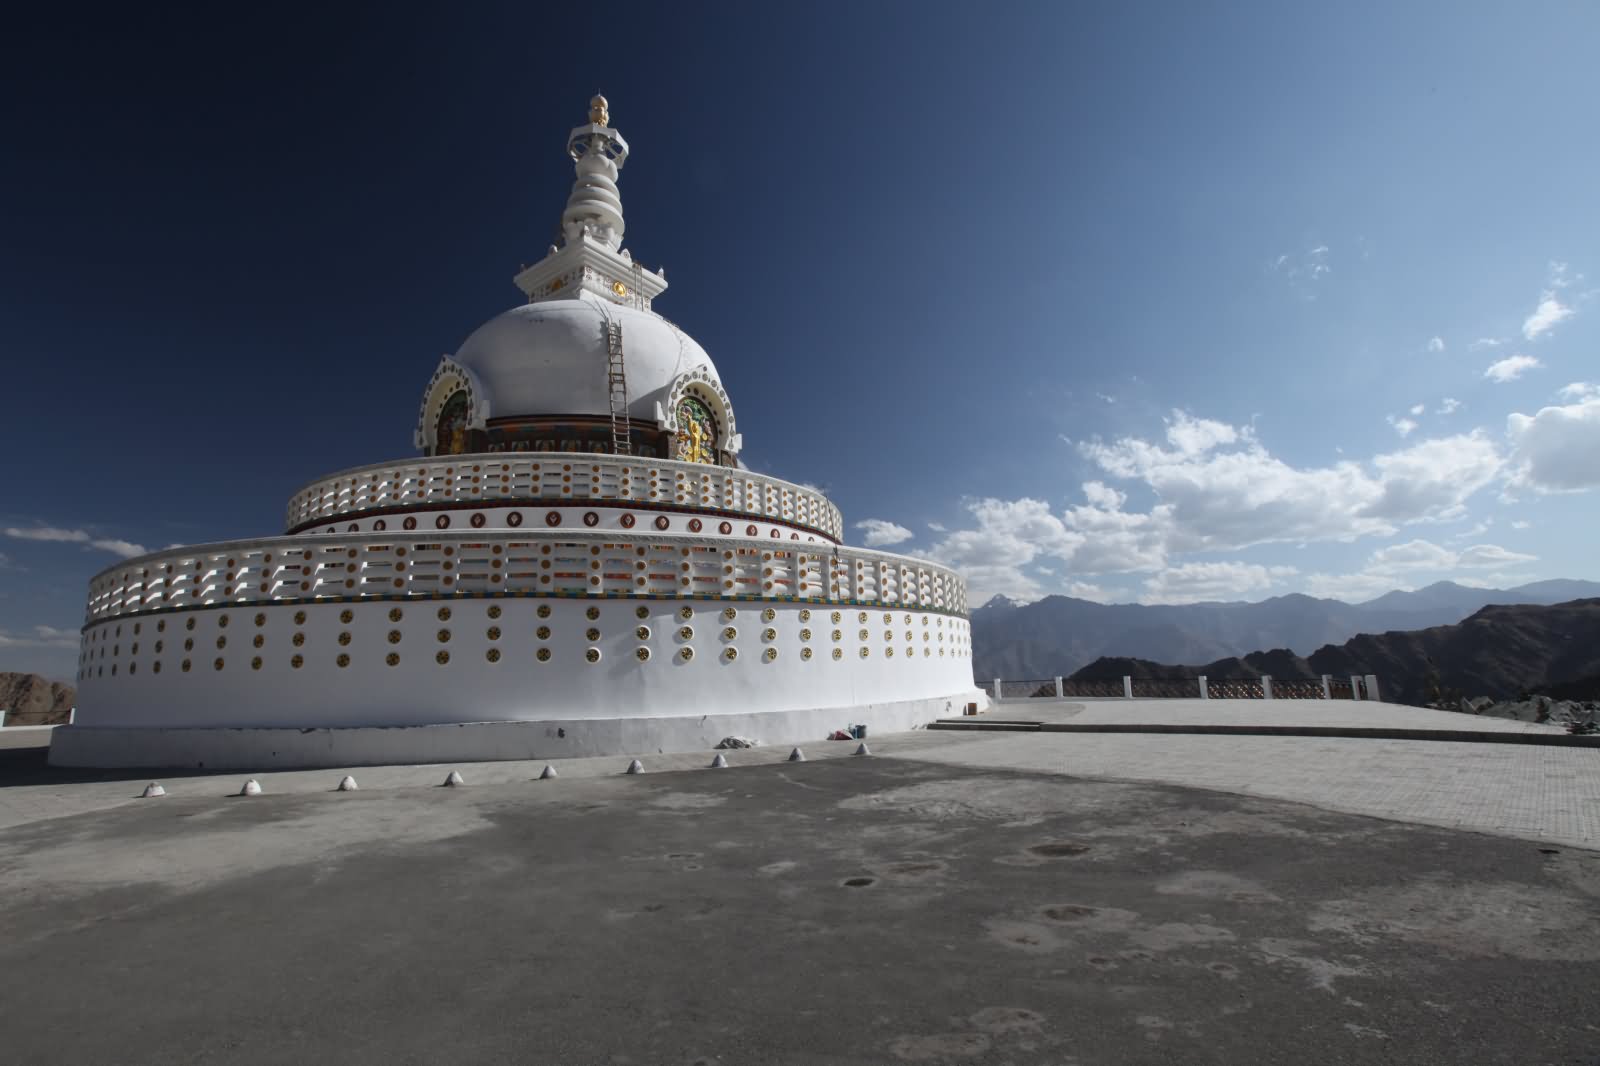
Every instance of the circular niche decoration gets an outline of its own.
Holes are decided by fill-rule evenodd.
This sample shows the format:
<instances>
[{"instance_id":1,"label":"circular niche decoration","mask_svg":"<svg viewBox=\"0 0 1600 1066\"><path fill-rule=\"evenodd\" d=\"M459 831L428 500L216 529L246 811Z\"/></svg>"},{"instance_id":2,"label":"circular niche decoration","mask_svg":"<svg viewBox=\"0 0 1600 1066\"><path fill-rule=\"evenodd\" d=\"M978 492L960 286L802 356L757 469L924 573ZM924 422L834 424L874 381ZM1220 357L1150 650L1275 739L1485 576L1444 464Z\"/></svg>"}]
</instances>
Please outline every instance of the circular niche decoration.
<instances>
[{"instance_id":1,"label":"circular niche decoration","mask_svg":"<svg viewBox=\"0 0 1600 1066\"><path fill-rule=\"evenodd\" d=\"M619 519L619 524L625 529L632 529L636 523L636 519L634 515L630 513L623 513Z\"/></svg>"},{"instance_id":2,"label":"circular niche decoration","mask_svg":"<svg viewBox=\"0 0 1600 1066\"><path fill-rule=\"evenodd\" d=\"M491 641L495 641L499 639L501 635L501 629L497 626L490 626L486 632L487 639Z\"/></svg>"},{"instance_id":3,"label":"circular niche decoration","mask_svg":"<svg viewBox=\"0 0 1600 1066\"><path fill-rule=\"evenodd\" d=\"M777 631L772 628L768 628L763 631L762 637L764 641L771 641L777 639Z\"/></svg>"},{"instance_id":4,"label":"circular niche decoration","mask_svg":"<svg viewBox=\"0 0 1600 1066\"><path fill-rule=\"evenodd\" d=\"M592 511L584 512L583 519L584 526L593 527L598 525L599 521L599 517L597 513Z\"/></svg>"},{"instance_id":5,"label":"circular niche decoration","mask_svg":"<svg viewBox=\"0 0 1600 1066\"><path fill-rule=\"evenodd\" d=\"M590 664L596 664L600 662L601 658L601 652L599 648L591 647L585 650L585 659Z\"/></svg>"},{"instance_id":6,"label":"circular niche decoration","mask_svg":"<svg viewBox=\"0 0 1600 1066\"><path fill-rule=\"evenodd\" d=\"M548 511L545 516L546 525L553 528L560 526L562 521L561 514L556 511Z\"/></svg>"},{"instance_id":7,"label":"circular niche decoration","mask_svg":"<svg viewBox=\"0 0 1600 1066\"><path fill-rule=\"evenodd\" d=\"M677 657L679 661L687 663L693 659L695 650L691 647L684 647L679 650Z\"/></svg>"},{"instance_id":8,"label":"circular niche decoration","mask_svg":"<svg viewBox=\"0 0 1600 1066\"><path fill-rule=\"evenodd\" d=\"M341 612L340 617L340 622L347 625L352 622L354 616L351 610L347 609Z\"/></svg>"},{"instance_id":9,"label":"circular niche decoration","mask_svg":"<svg viewBox=\"0 0 1600 1066\"><path fill-rule=\"evenodd\" d=\"M470 519L470 525L474 528L481 528L485 525L487 520L485 515L480 511L474 513Z\"/></svg>"},{"instance_id":10,"label":"circular niche decoration","mask_svg":"<svg viewBox=\"0 0 1600 1066\"><path fill-rule=\"evenodd\" d=\"M446 650L439 650L436 655L436 663L442 666L448 664L450 660L450 653Z\"/></svg>"},{"instance_id":11,"label":"circular niche decoration","mask_svg":"<svg viewBox=\"0 0 1600 1066\"><path fill-rule=\"evenodd\" d=\"M547 647L539 647L536 652L536 659L540 662L548 662L551 658L551 650Z\"/></svg>"},{"instance_id":12,"label":"circular niche decoration","mask_svg":"<svg viewBox=\"0 0 1600 1066\"><path fill-rule=\"evenodd\" d=\"M403 521L402 526L404 530L409 531L415 530L417 526L417 519L413 516L408 516Z\"/></svg>"},{"instance_id":13,"label":"circular niche decoration","mask_svg":"<svg viewBox=\"0 0 1600 1066\"><path fill-rule=\"evenodd\" d=\"M586 611L586 616L590 621L598 620L600 616L600 609L595 606L591 606Z\"/></svg>"},{"instance_id":14,"label":"circular niche decoration","mask_svg":"<svg viewBox=\"0 0 1600 1066\"><path fill-rule=\"evenodd\" d=\"M264 626L266 621L266 615L263 613L257 613L254 618L254 622L255 626L260 627Z\"/></svg>"},{"instance_id":15,"label":"circular niche decoration","mask_svg":"<svg viewBox=\"0 0 1600 1066\"><path fill-rule=\"evenodd\" d=\"M450 516L447 514L441 514L435 518L435 526L439 529L445 529L449 527L450 523Z\"/></svg>"},{"instance_id":16,"label":"circular niche decoration","mask_svg":"<svg viewBox=\"0 0 1600 1066\"><path fill-rule=\"evenodd\" d=\"M749 524L746 528L746 535L752 537L756 536L758 532L757 526L753 524Z\"/></svg>"},{"instance_id":17,"label":"circular niche decoration","mask_svg":"<svg viewBox=\"0 0 1600 1066\"><path fill-rule=\"evenodd\" d=\"M723 650L722 657L725 662L731 662L737 659L738 655L738 649L733 647L729 647Z\"/></svg>"},{"instance_id":18,"label":"circular niche decoration","mask_svg":"<svg viewBox=\"0 0 1600 1066\"><path fill-rule=\"evenodd\" d=\"M893 625L893 614L885 612L883 616L884 625Z\"/></svg>"},{"instance_id":19,"label":"circular niche decoration","mask_svg":"<svg viewBox=\"0 0 1600 1066\"><path fill-rule=\"evenodd\" d=\"M450 641L451 637L451 631L447 628L442 628L437 631L436 638L441 643L446 643Z\"/></svg>"},{"instance_id":20,"label":"circular niche decoration","mask_svg":"<svg viewBox=\"0 0 1600 1066\"><path fill-rule=\"evenodd\" d=\"M729 607L722 610L722 617L728 621L732 621L737 617L737 612L735 608Z\"/></svg>"},{"instance_id":21,"label":"circular niche decoration","mask_svg":"<svg viewBox=\"0 0 1600 1066\"><path fill-rule=\"evenodd\" d=\"M649 660L651 653L649 647L642 647L636 648L636 657L639 662L644 662Z\"/></svg>"},{"instance_id":22,"label":"circular niche decoration","mask_svg":"<svg viewBox=\"0 0 1600 1066\"><path fill-rule=\"evenodd\" d=\"M768 647L763 653L763 660L768 663L775 661L778 655L778 649Z\"/></svg>"},{"instance_id":23,"label":"circular niche decoration","mask_svg":"<svg viewBox=\"0 0 1600 1066\"><path fill-rule=\"evenodd\" d=\"M536 613L539 618L549 618L551 614L551 607L547 604L542 604L538 606Z\"/></svg>"},{"instance_id":24,"label":"circular niche decoration","mask_svg":"<svg viewBox=\"0 0 1600 1066\"><path fill-rule=\"evenodd\" d=\"M774 620L776 616L775 610L771 608L767 608L762 613L762 617L764 621L770 622Z\"/></svg>"},{"instance_id":25,"label":"circular niche decoration","mask_svg":"<svg viewBox=\"0 0 1600 1066\"><path fill-rule=\"evenodd\" d=\"M437 616L440 621L449 621L452 615L451 609L448 607L442 607L438 609Z\"/></svg>"},{"instance_id":26,"label":"circular niche decoration","mask_svg":"<svg viewBox=\"0 0 1600 1066\"><path fill-rule=\"evenodd\" d=\"M388 616L391 622L399 622L403 617L403 609L396 607L390 610Z\"/></svg>"},{"instance_id":27,"label":"circular niche decoration","mask_svg":"<svg viewBox=\"0 0 1600 1066\"><path fill-rule=\"evenodd\" d=\"M687 641L693 639L694 635L694 631L692 627L684 626L679 629L677 634L680 639Z\"/></svg>"},{"instance_id":28,"label":"circular niche decoration","mask_svg":"<svg viewBox=\"0 0 1600 1066\"><path fill-rule=\"evenodd\" d=\"M802 660L809 661L813 656L813 652L811 648L807 646L802 648L801 655Z\"/></svg>"},{"instance_id":29,"label":"circular niche decoration","mask_svg":"<svg viewBox=\"0 0 1600 1066\"><path fill-rule=\"evenodd\" d=\"M809 622L812 616L810 609L802 609L799 613L799 620L802 622Z\"/></svg>"},{"instance_id":30,"label":"circular niche decoration","mask_svg":"<svg viewBox=\"0 0 1600 1066\"><path fill-rule=\"evenodd\" d=\"M654 521L654 525L657 530L666 531L670 526L670 520L667 516L663 515L657 517Z\"/></svg>"},{"instance_id":31,"label":"circular niche decoration","mask_svg":"<svg viewBox=\"0 0 1600 1066\"><path fill-rule=\"evenodd\" d=\"M373 525L373 531L386 531L387 525L385 519L376 519Z\"/></svg>"},{"instance_id":32,"label":"circular niche decoration","mask_svg":"<svg viewBox=\"0 0 1600 1066\"><path fill-rule=\"evenodd\" d=\"M723 629L721 634L724 640L731 641L737 639L737 629L731 625Z\"/></svg>"},{"instance_id":33,"label":"circular niche decoration","mask_svg":"<svg viewBox=\"0 0 1600 1066\"><path fill-rule=\"evenodd\" d=\"M601 632L596 628L589 628L586 632L586 639L592 642L598 642L601 638Z\"/></svg>"},{"instance_id":34,"label":"circular niche decoration","mask_svg":"<svg viewBox=\"0 0 1600 1066\"><path fill-rule=\"evenodd\" d=\"M550 637L551 631L548 626L539 626L536 631L536 637L541 640L548 640Z\"/></svg>"},{"instance_id":35,"label":"circular niche decoration","mask_svg":"<svg viewBox=\"0 0 1600 1066\"><path fill-rule=\"evenodd\" d=\"M501 653L498 648L491 648L486 651L486 660L491 663L496 663L500 661Z\"/></svg>"},{"instance_id":36,"label":"circular niche decoration","mask_svg":"<svg viewBox=\"0 0 1600 1066\"><path fill-rule=\"evenodd\" d=\"M351 642L352 638L350 633L347 631L343 631L338 634L337 641L340 646L348 646Z\"/></svg>"},{"instance_id":37,"label":"circular niche decoration","mask_svg":"<svg viewBox=\"0 0 1600 1066\"><path fill-rule=\"evenodd\" d=\"M388 642L392 644L398 644L402 638L402 633L398 630L391 630L387 636Z\"/></svg>"},{"instance_id":38,"label":"circular niche decoration","mask_svg":"<svg viewBox=\"0 0 1600 1066\"><path fill-rule=\"evenodd\" d=\"M690 620L693 616L693 608L688 606L684 606L679 609L678 613L681 620Z\"/></svg>"},{"instance_id":39,"label":"circular niche decoration","mask_svg":"<svg viewBox=\"0 0 1600 1066\"><path fill-rule=\"evenodd\" d=\"M732 533L733 528L731 523L727 521L722 521L718 528L720 533L724 535L728 535Z\"/></svg>"},{"instance_id":40,"label":"circular niche decoration","mask_svg":"<svg viewBox=\"0 0 1600 1066\"><path fill-rule=\"evenodd\" d=\"M263 661L261 657L257 656L252 658L251 663L252 670L260 670L262 666Z\"/></svg>"},{"instance_id":41,"label":"circular niche decoration","mask_svg":"<svg viewBox=\"0 0 1600 1066\"><path fill-rule=\"evenodd\" d=\"M832 660L838 661L842 659L843 654L841 649L835 647L832 651Z\"/></svg>"},{"instance_id":42,"label":"circular niche decoration","mask_svg":"<svg viewBox=\"0 0 1600 1066\"><path fill-rule=\"evenodd\" d=\"M812 640L812 631L808 628L804 628L800 630L799 636L803 643Z\"/></svg>"},{"instance_id":43,"label":"circular niche decoration","mask_svg":"<svg viewBox=\"0 0 1600 1066\"><path fill-rule=\"evenodd\" d=\"M398 665L400 661L400 657L398 653L391 652L386 655L385 661L388 666L393 667Z\"/></svg>"},{"instance_id":44,"label":"circular niche decoration","mask_svg":"<svg viewBox=\"0 0 1600 1066\"><path fill-rule=\"evenodd\" d=\"M305 641L305 636L303 632L297 631L292 636L291 641L294 646L298 647L303 645Z\"/></svg>"},{"instance_id":45,"label":"circular niche decoration","mask_svg":"<svg viewBox=\"0 0 1600 1066\"><path fill-rule=\"evenodd\" d=\"M859 657L866 660L870 655L870 648L864 646L859 649Z\"/></svg>"},{"instance_id":46,"label":"circular niche decoration","mask_svg":"<svg viewBox=\"0 0 1600 1066\"><path fill-rule=\"evenodd\" d=\"M864 625L868 622L868 617L867 613L863 611L858 613L858 623Z\"/></svg>"},{"instance_id":47,"label":"circular niche decoration","mask_svg":"<svg viewBox=\"0 0 1600 1066\"><path fill-rule=\"evenodd\" d=\"M834 624L838 624L841 622L842 618L841 612L835 611L831 615L831 622Z\"/></svg>"},{"instance_id":48,"label":"circular niche decoration","mask_svg":"<svg viewBox=\"0 0 1600 1066\"><path fill-rule=\"evenodd\" d=\"M651 635L651 630L646 626L640 626L636 628L636 638L642 641L650 639Z\"/></svg>"},{"instance_id":49,"label":"circular niche decoration","mask_svg":"<svg viewBox=\"0 0 1600 1066\"><path fill-rule=\"evenodd\" d=\"M703 527L701 520L697 518L692 518L688 524L688 528L691 533L697 533L701 532Z\"/></svg>"},{"instance_id":50,"label":"circular niche decoration","mask_svg":"<svg viewBox=\"0 0 1600 1066\"><path fill-rule=\"evenodd\" d=\"M499 619L502 614L502 608L498 605L491 605L487 610L487 617L491 619Z\"/></svg>"},{"instance_id":51,"label":"circular niche decoration","mask_svg":"<svg viewBox=\"0 0 1600 1066\"><path fill-rule=\"evenodd\" d=\"M650 616L650 609L644 606L638 606L635 611L636 617L642 621L646 619Z\"/></svg>"},{"instance_id":52,"label":"circular niche decoration","mask_svg":"<svg viewBox=\"0 0 1600 1066\"><path fill-rule=\"evenodd\" d=\"M519 527L523 522L523 516L521 512L517 511L513 511L508 514L506 519L507 525L513 528Z\"/></svg>"}]
</instances>

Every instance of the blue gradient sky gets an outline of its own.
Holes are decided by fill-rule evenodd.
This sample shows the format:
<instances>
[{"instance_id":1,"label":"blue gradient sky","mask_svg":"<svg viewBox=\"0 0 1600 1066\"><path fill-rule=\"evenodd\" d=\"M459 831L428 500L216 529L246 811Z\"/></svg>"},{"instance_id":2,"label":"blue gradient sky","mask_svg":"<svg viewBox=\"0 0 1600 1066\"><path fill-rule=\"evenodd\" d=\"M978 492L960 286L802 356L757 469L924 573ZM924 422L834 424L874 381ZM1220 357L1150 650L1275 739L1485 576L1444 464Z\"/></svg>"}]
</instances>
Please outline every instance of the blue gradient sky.
<instances>
[{"instance_id":1,"label":"blue gradient sky","mask_svg":"<svg viewBox=\"0 0 1600 1066\"><path fill-rule=\"evenodd\" d=\"M435 363L482 321L520 300L509 278L548 245L572 177L562 146L598 87L633 150L621 180L631 250L673 282L657 306L710 351L736 404L750 466L827 489L863 541L930 555L964 568L977 598L1072 593L1105 600L1257 599L1294 590L1355 600L1444 578L1502 586L1550 576L1600 578L1594 549L1600 478L1600 157L1592 106L1600 96L1600 8L1592 4L1176 5L820 5L781 15L764 8L607 5L604 16L558 24L528 4L422 10L330 4L330 12L74 10L70 20L13 23L0 67L7 164L0 170L0 337L11 401L3 426L8 488L0 509L0 667L70 675L86 580L121 552L277 532L290 493L322 472L408 454L416 404Z\"/></svg>"}]
</instances>

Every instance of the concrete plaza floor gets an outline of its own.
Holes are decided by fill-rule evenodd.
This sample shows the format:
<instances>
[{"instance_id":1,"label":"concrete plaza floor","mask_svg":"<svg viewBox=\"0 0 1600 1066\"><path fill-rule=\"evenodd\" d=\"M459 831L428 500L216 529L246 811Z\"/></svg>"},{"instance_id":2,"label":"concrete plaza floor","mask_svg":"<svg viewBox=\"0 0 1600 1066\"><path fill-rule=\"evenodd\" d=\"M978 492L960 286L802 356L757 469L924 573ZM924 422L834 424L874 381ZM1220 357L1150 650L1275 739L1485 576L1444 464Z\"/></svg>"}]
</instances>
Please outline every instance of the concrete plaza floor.
<instances>
[{"instance_id":1,"label":"concrete plaza floor","mask_svg":"<svg viewBox=\"0 0 1600 1066\"><path fill-rule=\"evenodd\" d=\"M258 775L266 795L231 799L245 774L166 777L167 798L134 800L146 777L52 771L36 749L0 750L0 995L6 1062L662 1063L1593 1063L1600 1032L1591 1004L1600 951L1600 751L1515 745L1316 738L922 732L870 739L870 758L843 742L807 745L808 762L786 763L787 747L727 752L734 769L703 770L711 754L645 757L646 775L621 776L625 759L565 761L556 780L533 781L542 763L463 765L467 788L436 788L448 767L358 768L359 793L332 793L340 770Z\"/></svg>"}]
</instances>

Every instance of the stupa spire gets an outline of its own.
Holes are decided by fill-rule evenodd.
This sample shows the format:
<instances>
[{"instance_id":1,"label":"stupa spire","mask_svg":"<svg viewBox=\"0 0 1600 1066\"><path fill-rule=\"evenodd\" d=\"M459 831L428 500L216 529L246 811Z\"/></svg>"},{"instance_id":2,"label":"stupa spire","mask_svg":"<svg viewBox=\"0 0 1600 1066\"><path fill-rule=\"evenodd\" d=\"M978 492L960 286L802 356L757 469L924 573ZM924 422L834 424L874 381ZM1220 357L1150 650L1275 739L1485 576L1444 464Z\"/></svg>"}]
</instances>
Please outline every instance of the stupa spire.
<instances>
[{"instance_id":1,"label":"stupa spire","mask_svg":"<svg viewBox=\"0 0 1600 1066\"><path fill-rule=\"evenodd\" d=\"M598 241L615 251L620 250L625 227L622 204L616 182L628 153L627 142L609 124L609 106L605 96L597 94L590 100L589 123L575 128L569 134L567 150L575 165L576 178L562 218L563 243L571 244L582 237Z\"/></svg>"},{"instance_id":2,"label":"stupa spire","mask_svg":"<svg viewBox=\"0 0 1600 1066\"><path fill-rule=\"evenodd\" d=\"M582 293L596 294L611 302L649 310L652 299L668 287L663 272L646 270L622 245L625 226L617 179L629 151L626 141L610 124L609 104L604 96L597 94L589 101L588 123L570 130L566 148L577 175L561 218L560 248L552 245L544 258L516 275L514 282L532 302L575 298Z\"/></svg>"}]
</instances>

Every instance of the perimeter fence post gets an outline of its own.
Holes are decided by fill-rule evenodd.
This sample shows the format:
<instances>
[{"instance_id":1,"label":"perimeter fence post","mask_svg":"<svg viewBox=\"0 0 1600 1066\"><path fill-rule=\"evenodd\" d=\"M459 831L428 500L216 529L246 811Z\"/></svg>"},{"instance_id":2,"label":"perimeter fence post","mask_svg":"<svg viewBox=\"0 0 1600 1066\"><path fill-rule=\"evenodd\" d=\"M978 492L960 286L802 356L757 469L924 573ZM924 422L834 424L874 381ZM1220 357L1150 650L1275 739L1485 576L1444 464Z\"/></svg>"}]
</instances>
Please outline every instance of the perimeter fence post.
<instances>
[{"instance_id":1,"label":"perimeter fence post","mask_svg":"<svg viewBox=\"0 0 1600 1066\"><path fill-rule=\"evenodd\" d=\"M1123 677L1124 698L1130 699L1133 697L1131 680L1131 676L1125 675Z\"/></svg>"},{"instance_id":2,"label":"perimeter fence post","mask_svg":"<svg viewBox=\"0 0 1600 1066\"><path fill-rule=\"evenodd\" d=\"M1350 679L1351 685L1351 698L1358 701L1361 700L1361 677L1358 675L1351 675Z\"/></svg>"},{"instance_id":3,"label":"perimeter fence post","mask_svg":"<svg viewBox=\"0 0 1600 1066\"><path fill-rule=\"evenodd\" d=\"M1061 676L1057 676L1054 680L1055 686L1055 694L1057 699L1064 699L1064 680Z\"/></svg>"},{"instance_id":4,"label":"perimeter fence post","mask_svg":"<svg viewBox=\"0 0 1600 1066\"><path fill-rule=\"evenodd\" d=\"M993 698L995 703L1002 703L1001 679L997 677L993 679Z\"/></svg>"},{"instance_id":5,"label":"perimeter fence post","mask_svg":"<svg viewBox=\"0 0 1600 1066\"><path fill-rule=\"evenodd\" d=\"M1207 701L1209 698L1207 683L1207 677L1201 674L1198 678L1200 698Z\"/></svg>"},{"instance_id":6,"label":"perimeter fence post","mask_svg":"<svg viewBox=\"0 0 1600 1066\"><path fill-rule=\"evenodd\" d=\"M1264 699L1269 700L1273 699L1272 688L1272 679L1270 675L1262 675L1261 680Z\"/></svg>"},{"instance_id":7,"label":"perimeter fence post","mask_svg":"<svg viewBox=\"0 0 1600 1066\"><path fill-rule=\"evenodd\" d=\"M1321 679L1323 699L1331 699L1331 675L1321 675Z\"/></svg>"},{"instance_id":8,"label":"perimeter fence post","mask_svg":"<svg viewBox=\"0 0 1600 1066\"><path fill-rule=\"evenodd\" d=\"M1367 685L1367 695L1370 700L1380 700L1377 676L1369 674L1365 678Z\"/></svg>"}]
</instances>

